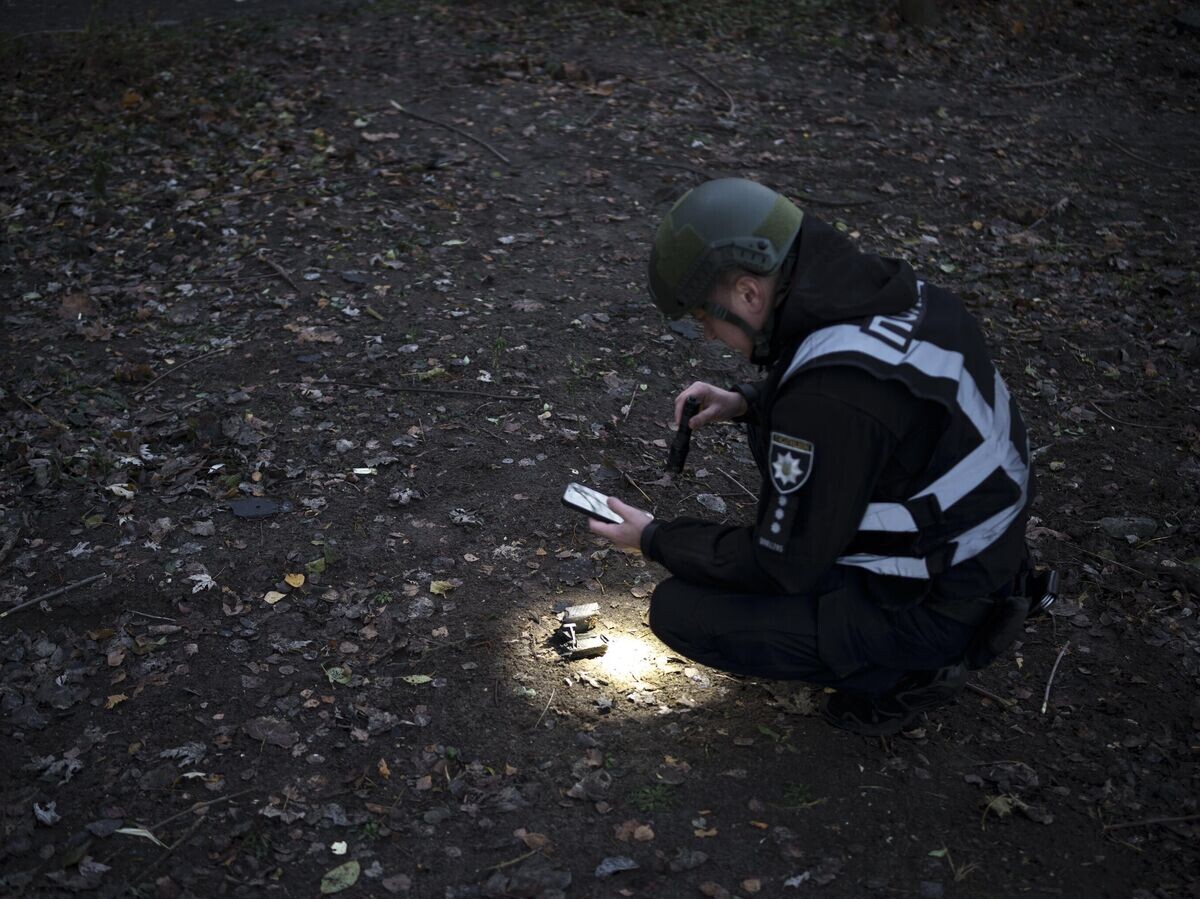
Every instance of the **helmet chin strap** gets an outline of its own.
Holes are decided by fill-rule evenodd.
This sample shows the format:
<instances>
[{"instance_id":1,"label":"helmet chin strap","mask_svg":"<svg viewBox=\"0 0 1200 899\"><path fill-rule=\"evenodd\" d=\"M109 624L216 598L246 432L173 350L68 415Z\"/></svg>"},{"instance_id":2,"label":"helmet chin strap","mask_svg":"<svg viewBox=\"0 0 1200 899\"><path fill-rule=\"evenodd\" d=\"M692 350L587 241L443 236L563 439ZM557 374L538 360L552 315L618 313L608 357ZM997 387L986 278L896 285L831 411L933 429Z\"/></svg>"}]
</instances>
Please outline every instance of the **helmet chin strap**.
<instances>
[{"instance_id":1,"label":"helmet chin strap","mask_svg":"<svg viewBox=\"0 0 1200 899\"><path fill-rule=\"evenodd\" d=\"M769 359L769 352L771 332L773 328L774 314L768 314L767 327L763 330L756 330L740 316L724 307L710 301L703 304L704 311L716 319L728 322L736 327L750 338L752 346L750 361L758 366L766 365Z\"/></svg>"}]
</instances>

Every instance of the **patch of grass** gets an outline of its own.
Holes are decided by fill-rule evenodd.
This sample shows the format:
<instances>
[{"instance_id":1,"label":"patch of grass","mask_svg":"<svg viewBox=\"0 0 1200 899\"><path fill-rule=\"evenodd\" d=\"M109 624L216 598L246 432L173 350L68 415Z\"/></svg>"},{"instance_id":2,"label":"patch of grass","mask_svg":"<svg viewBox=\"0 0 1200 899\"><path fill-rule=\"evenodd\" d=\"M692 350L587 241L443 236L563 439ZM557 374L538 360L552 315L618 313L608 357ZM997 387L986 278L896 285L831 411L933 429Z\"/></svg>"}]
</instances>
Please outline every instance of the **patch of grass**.
<instances>
[{"instance_id":1,"label":"patch of grass","mask_svg":"<svg viewBox=\"0 0 1200 899\"><path fill-rule=\"evenodd\" d=\"M271 838L265 831L253 830L248 833L242 838L241 845L242 850L253 856L260 861L264 860L272 848Z\"/></svg>"},{"instance_id":2,"label":"patch of grass","mask_svg":"<svg viewBox=\"0 0 1200 899\"><path fill-rule=\"evenodd\" d=\"M675 788L671 785L659 783L643 786L632 792L629 797L629 802L639 811L647 813L667 808L673 804L675 799Z\"/></svg>"},{"instance_id":3,"label":"patch of grass","mask_svg":"<svg viewBox=\"0 0 1200 899\"><path fill-rule=\"evenodd\" d=\"M793 808L805 806L813 801L811 789L808 785L800 783L788 783L784 788L782 795L784 807Z\"/></svg>"},{"instance_id":4,"label":"patch of grass","mask_svg":"<svg viewBox=\"0 0 1200 899\"><path fill-rule=\"evenodd\" d=\"M797 753L798 751L795 746L791 743L790 738L792 732L792 728L786 728L780 733L765 725L760 724L757 728L759 732L773 740L777 746L789 752Z\"/></svg>"}]
</instances>

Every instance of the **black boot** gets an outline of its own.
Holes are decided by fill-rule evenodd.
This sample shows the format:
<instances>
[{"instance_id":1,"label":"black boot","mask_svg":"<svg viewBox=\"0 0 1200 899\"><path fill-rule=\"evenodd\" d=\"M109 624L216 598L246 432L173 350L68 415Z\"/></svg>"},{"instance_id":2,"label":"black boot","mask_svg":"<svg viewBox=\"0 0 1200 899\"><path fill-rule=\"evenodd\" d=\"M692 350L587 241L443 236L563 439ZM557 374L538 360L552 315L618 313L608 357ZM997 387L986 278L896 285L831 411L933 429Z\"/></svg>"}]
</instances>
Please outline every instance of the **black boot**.
<instances>
[{"instance_id":1,"label":"black boot","mask_svg":"<svg viewBox=\"0 0 1200 899\"><path fill-rule=\"evenodd\" d=\"M966 673L964 666L959 664L932 671L909 672L887 693L875 698L839 691L829 697L822 711L824 719L834 726L863 736L884 736L893 735L909 727L921 713L954 701L964 688Z\"/></svg>"}]
</instances>

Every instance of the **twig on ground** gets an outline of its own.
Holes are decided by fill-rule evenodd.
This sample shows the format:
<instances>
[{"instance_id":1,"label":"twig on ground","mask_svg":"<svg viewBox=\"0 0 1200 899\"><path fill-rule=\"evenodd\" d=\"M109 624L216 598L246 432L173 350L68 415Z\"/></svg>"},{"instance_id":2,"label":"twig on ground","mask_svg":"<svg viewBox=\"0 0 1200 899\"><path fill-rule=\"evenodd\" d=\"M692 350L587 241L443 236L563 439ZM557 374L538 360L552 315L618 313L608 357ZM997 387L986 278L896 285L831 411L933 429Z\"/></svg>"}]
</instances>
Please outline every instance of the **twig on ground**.
<instances>
[{"instance_id":1,"label":"twig on ground","mask_svg":"<svg viewBox=\"0 0 1200 899\"><path fill-rule=\"evenodd\" d=\"M886 198L855 200L847 200L836 198L822 198L799 193L795 195L804 204L816 206L843 208L850 208L873 205L890 200L898 199L901 195L897 194Z\"/></svg>"},{"instance_id":2,"label":"twig on ground","mask_svg":"<svg viewBox=\"0 0 1200 899\"><path fill-rule=\"evenodd\" d=\"M67 431L71 431L70 426L55 418L39 408L35 403L18 394L13 394L24 404L34 411L48 420L50 424L61 430Z\"/></svg>"},{"instance_id":3,"label":"twig on ground","mask_svg":"<svg viewBox=\"0 0 1200 899\"><path fill-rule=\"evenodd\" d=\"M596 119L608 106L608 98L604 98L588 116L586 119L578 123L577 127L583 129L591 125Z\"/></svg>"},{"instance_id":4,"label":"twig on ground","mask_svg":"<svg viewBox=\"0 0 1200 899\"><path fill-rule=\"evenodd\" d=\"M1177 167L1164 164L1142 156L1129 149L1115 139L1103 134L1096 135L1124 154L1137 161L1172 173L1196 173L1200 168L1190 167Z\"/></svg>"},{"instance_id":5,"label":"twig on ground","mask_svg":"<svg viewBox=\"0 0 1200 899\"><path fill-rule=\"evenodd\" d=\"M686 69L714 89L719 91L724 94L729 103L728 116L733 117L736 113L736 104L733 95L725 88L714 81L708 76L701 71L681 60L675 60L676 63Z\"/></svg>"},{"instance_id":6,"label":"twig on ground","mask_svg":"<svg viewBox=\"0 0 1200 899\"><path fill-rule=\"evenodd\" d=\"M109 576L107 572L102 572L53 590L4 611L0 613L0 619L50 599L74 590L98 580Z\"/></svg>"},{"instance_id":7,"label":"twig on ground","mask_svg":"<svg viewBox=\"0 0 1200 899\"><path fill-rule=\"evenodd\" d=\"M157 823L148 829L152 832L191 812L240 797L258 789L251 787L229 795L210 800L198 801L187 808Z\"/></svg>"},{"instance_id":8,"label":"twig on ground","mask_svg":"<svg viewBox=\"0 0 1200 899\"><path fill-rule=\"evenodd\" d=\"M536 854L541 851L541 846L509 860L490 866L484 868L478 869L479 872L497 870L514 865Z\"/></svg>"},{"instance_id":9,"label":"twig on ground","mask_svg":"<svg viewBox=\"0 0 1200 899\"><path fill-rule=\"evenodd\" d=\"M1113 422L1121 425L1151 429L1166 430L1176 430L1175 426L1170 426L1146 424L1125 421L1117 418L1106 412L1094 401L1090 401L1090 405L1106 418Z\"/></svg>"},{"instance_id":10,"label":"twig on ground","mask_svg":"<svg viewBox=\"0 0 1200 899\"><path fill-rule=\"evenodd\" d=\"M194 284L217 283L236 283L246 281L266 280L275 277L274 273L263 275L245 275L203 278L192 278L185 275L165 278L137 278L132 286L147 284L170 284L183 283Z\"/></svg>"},{"instance_id":11,"label":"twig on ground","mask_svg":"<svg viewBox=\"0 0 1200 899\"><path fill-rule=\"evenodd\" d=\"M281 278L292 287L297 294L303 293L301 287L288 270L268 256L264 252L260 252L256 257L273 269L277 274Z\"/></svg>"},{"instance_id":12,"label":"twig on ground","mask_svg":"<svg viewBox=\"0 0 1200 899\"><path fill-rule=\"evenodd\" d=\"M712 180L716 177L707 171L684 163L677 163L668 161L634 157L630 157L631 161L653 166L677 169L692 173L707 180Z\"/></svg>"},{"instance_id":13,"label":"twig on ground","mask_svg":"<svg viewBox=\"0 0 1200 899\"><path fill-rule=\"evenodd\" d=\"M155 384L182 368L195 362L197 362L215 355L221 354L229 351L230 347L221 347L185 361L169 369L161 375L155 378L133 393L133 397L138 398Z\"/></svg>"},{"instance_id":14,"label":"twig on ground","mask_svg":"<svg viewBox=\"0 0 1200 899\"><path fill-rule=\"evenodd\" d=\"M1138 569L1083 548L1075 544L1059 544L1066 551L1075 550L1105 563L1115 565L1126 570L1143 577L1148 577L1146 573Z\"/></svg>"},{"instance_id":15,"label":"twig on ground","mask_svg":"<svg viewBox=\"0 0 1200 899\"><path fill-rule=\"evenodd\" d=\"M389 104L401 113L417 120L449 130L483 147L507 165L512 164L508 157L487 142L453 125L413 112L392 99Z\"/></svg>"},{"instance_id":16,"label":"twig on ground","mask_svg":"<svg viewBox=\"0 0 1200 899\"><path fill-rule=\"evenodd\" d=\"M1198 820L1200 820L1200 814L1193 814L1191 815L1153 818L1135 821L1104 825L1103 830L1107 831L1126 828L1156 825L1160 824L1183 823Z\"/></svg>"},{"instance_id":17,"label":"twig on ground","mask_svg":"<svg viewBox=\"0 0 1200 899\"><path fill-rule=\"evenodd\" d=\"M506 395L480 391L446 388L426 387L398 384L371 384L356 382L322 380L313 382L295 381L281 381L275 383L312 387L327 385L406 392L435 394L452 396L479 397L497 400L520 401L529 401L541 399L540 395L526 394Z\"/></svg>"},{"instance_id":18,"label":"twig on ground","mask_svg":"<svg viewBox=\"0 0 1200 899\"><path fill-rule=\"evenodd\" d=\"M177 619L154 615L137 610L131 609L130 612L131 614L143 617L149 619L164 621L169 622L173 622Z\"/></svg>"},{"instance_id":19,"label":"twig on ground","mask_svg":"<svg viewBox=\"0 0 1200 899\"><path fill-rule=\"evenodd\" d=\"M635 383L633 389L629 403L625 406L625 412L623 417L623 421L627 421L638 393L639 384Z\"/></svg>"},{"instance_id":20,"label":"twig on ground","mask_svg":"<svg viewBox=\"0 0 1200 899\"><path fill-rule=\"evenodd\" d=\"M1033 82L996 85L997 89L1004 90L1022 90L1053 86L1074 80L1083 76L1081 72L1073 72L1051 79Z\"/></svg>"},{"instance_id":21,"label":"twig on ground","mask_svg":"<svg viewBox=\"0 0 1200 899\"><path fill-rule=\"evenodd\" d=\"M1047 683L1041 708L1041 714L1045 714L1048 707L1049 697L1056 673L1060 664L1070 645L1069 639L1060 650L1053 666L1049 677Z\"/></svg>"},{"instance_id":22,"label":"twig on ground","mask_svg":"<svg viewBox=\"0 0 1200 899\"><path fill-rule=\"evenodd\" d=\"M283 184L247 191L236 191L209 197L205 200L241 199L247 197L264 195L307 185L321 180L330 176L320 175L296 180Z\"/></svg>"},{"instance_id":23,"label":"twig on ground","mask_svg":"<svg viewBox=\"0 0 1200 899\"><path fill-rule=\"evenodd\" d=\"M622 472L622 475L627 482L641 493L641 494L649 505L653 506L654 504L653 500L635 480L626 473Z\"/></svg>"},{"instance_id":24,"label":"twig on ground","mask_svg":"<svg viewBox=\"0 0 1200 899\"><path fill-rule=\"evenodd\" d=\"M725 476L749 495L753 499L757 500L757 496L731 474L723 470L718 468L718 472Z\"/></svg>"},{"instance_id":25,"label":"twig on ground","mask_svg":"<svg viewBox=\"0 0 1200 899\"><path fill-rule=\"evenodd\" d=\"M981 686L973 683L966 683L966 689L991 700L1002 706L1005 711L1009 710L1016 705L1016 701L1003 698Z\"/></svg>"},{"instance_id":26,"label":"twig on ground","mask_svg":"<svg viewBox=\"0 0 1200 899\"><path fill-rule=\"evenodd\" d=\"M554 699L556 691L556 686L553 686L550 696L542 712L531 729L531 731L536 730L547 713Z\"/></svg>"},{"instance_id":27,"label":"twig on ground","mask_svg":"<svg viewBox=\"0 0 1200 899\"><path fill-rule=\"evenodd\" d=\"M167 848L158 858L140 871L130 882L135 886L147 877L173 854L184 842L188 840L206 819L202 815L181 837Z\"/></svg>"}]
</instances>

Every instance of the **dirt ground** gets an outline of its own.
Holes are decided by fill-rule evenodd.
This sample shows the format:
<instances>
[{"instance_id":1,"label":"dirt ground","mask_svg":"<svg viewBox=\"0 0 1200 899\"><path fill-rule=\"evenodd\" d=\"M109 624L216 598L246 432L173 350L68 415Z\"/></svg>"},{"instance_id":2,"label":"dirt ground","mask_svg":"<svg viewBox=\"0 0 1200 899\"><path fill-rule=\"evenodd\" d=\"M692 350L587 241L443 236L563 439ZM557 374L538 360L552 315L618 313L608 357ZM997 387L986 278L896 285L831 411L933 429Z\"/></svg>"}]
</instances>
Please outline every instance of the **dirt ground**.
<instances>
[{"instance_id":1,"label":"dirt ground","mask_svg":"<svg viewBox=\"0 0 1200 899\"><path fill-rule=\"evenodd\" d=\"M1196 262L1200 49L1192 11L1177 3L946 3L942 23L925 31L902 23L887 2L718 3L702 11L648 0L610 4L375 4L366 10L276 24L253 20L192 30L92 30L4 44L0 189L3 382L0 386L0 664L0 894L6 895L547 897L1200 897L1198 634L1200 452ZM648 596L663 570L598 542L558 500L564 484L579 479L668 516L750 519L757 475L734 426L699 432L683 477L663 477L674 393L697 378L722 384L754 376L749 366L653 313L642 284L649 237L671 200L708 175L756 178L968 300L1030 425L1041 487L1029 536L1038 560L1062 569L1064 600L958 701L896 740L864 740L828 728L805 688L731 678L672 656L642 625ZM550 642L562 604L598 601L608 656L564 664Z\"/></svg>"}]
</instances>

